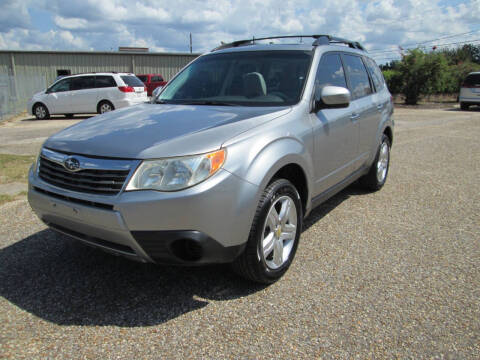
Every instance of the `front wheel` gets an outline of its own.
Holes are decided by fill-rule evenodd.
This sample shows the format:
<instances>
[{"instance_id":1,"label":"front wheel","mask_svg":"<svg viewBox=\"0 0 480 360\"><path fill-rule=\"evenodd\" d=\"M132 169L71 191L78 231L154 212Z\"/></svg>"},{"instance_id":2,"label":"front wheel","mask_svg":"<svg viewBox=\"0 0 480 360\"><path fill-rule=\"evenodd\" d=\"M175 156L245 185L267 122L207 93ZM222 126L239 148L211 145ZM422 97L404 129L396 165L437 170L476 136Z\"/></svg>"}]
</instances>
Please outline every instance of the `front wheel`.
<instances>
[{"instance_id":1,"label":"front wheel","mask_svg":"<svg viewBox=\"0 0 480 360\"><path fill-rule=\"evenodd\" d=\"M264 190L256 211L245 250L232 264L233 270L241 276L253 281L266 284L270 284L278 280L287 270L291 264L296 252L302 227L302 207L299 193L293 184L285 179L279 179L274 181Z\"/></svg>"},{"instance_id":2,"label":"front wheel","mask_svg":"<svg viewBox=\"0 0 480 360\"><path fill-rule=\"evenodd\" d=\"M364 176L359 179L360 184L365 188L372 191L376 191L382 188L386 181L389 169L390 161L390 155L391 143L389 138L384 133L374 161L370 168L369 172Z\"/></svg>"},{"instance_id":3,"label":"front wheel","mask_svg":"<svg viewBox=\"0 0 480 360\"><path fill-rule=\"evenodd\" d=\"M33 110L34 116L35 114L36 119L41 120L49 119L50 115L48 110L45 105L41 104L36 104Z\"/></svg>"}]
</instances>

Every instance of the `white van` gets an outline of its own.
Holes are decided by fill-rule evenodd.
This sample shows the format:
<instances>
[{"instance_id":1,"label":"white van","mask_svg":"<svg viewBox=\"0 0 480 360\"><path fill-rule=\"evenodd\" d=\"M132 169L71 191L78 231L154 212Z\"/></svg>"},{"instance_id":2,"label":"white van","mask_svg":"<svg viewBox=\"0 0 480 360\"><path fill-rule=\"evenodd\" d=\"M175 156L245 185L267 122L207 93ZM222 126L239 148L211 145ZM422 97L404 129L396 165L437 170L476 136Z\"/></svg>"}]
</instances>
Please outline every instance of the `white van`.
<instances>
[{"instance_id":1,"label":"white van","mask_svg":"<svg viewBox=\"0 0 480 360\"><path fill-rule=\"evenodd\" d=\"M148 101L146 89L144 85L134 74L126 73L87 73L89 74L74 75L61 78L48 88L41 92L36 94L29 100L27 110L31 115L35 115L37 119L48 119L50 115L63 114L70 118L73 114L94 113L103 113L117 109Z\"/></svg>"}]
</instances>

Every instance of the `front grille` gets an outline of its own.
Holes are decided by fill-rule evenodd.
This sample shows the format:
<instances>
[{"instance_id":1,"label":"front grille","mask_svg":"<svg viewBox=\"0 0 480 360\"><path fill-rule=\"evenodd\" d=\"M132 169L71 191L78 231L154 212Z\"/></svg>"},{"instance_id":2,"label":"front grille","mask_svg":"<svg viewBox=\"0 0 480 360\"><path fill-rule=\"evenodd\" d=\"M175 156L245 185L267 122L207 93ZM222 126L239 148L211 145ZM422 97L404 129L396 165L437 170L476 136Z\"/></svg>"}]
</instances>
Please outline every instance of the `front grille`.
<instances>
[{"instance_id":1,"label":"front grille","mask_svg":"<svg viewBox=\"0 0 480 360\"><path fill-rule=\"evenodd\" d=\"M81 170L77 172L71 172L67 170L60 164L42 157L40 158L39 177L44 181L58 187L79 192L106 195L117 195L122 188L129 173L129 170L111 170L89 169Z\"/></svg>"}]
</instances>

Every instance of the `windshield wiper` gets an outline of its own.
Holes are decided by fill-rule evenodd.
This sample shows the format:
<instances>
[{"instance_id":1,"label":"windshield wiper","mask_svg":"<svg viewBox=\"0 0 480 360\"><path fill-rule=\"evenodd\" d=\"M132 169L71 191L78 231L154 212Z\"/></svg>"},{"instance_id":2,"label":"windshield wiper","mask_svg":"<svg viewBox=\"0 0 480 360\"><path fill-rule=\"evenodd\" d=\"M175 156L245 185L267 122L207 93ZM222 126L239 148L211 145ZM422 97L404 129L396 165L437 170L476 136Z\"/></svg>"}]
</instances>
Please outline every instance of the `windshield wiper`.
<instances>
[{"instance_id":1,"label":"windshield wiper","mask_svg":"<svg viewBox=\"0 0 480 360\"><path fill-rule=\"evenodd\" d=\"M237 103L234 103L222 101L210 100L199 100L197 101L190 101L182 102L179 104L186 105L210 105L215 106L213 105L226 106L243 106Z\"/></svg>"}]
</instances>

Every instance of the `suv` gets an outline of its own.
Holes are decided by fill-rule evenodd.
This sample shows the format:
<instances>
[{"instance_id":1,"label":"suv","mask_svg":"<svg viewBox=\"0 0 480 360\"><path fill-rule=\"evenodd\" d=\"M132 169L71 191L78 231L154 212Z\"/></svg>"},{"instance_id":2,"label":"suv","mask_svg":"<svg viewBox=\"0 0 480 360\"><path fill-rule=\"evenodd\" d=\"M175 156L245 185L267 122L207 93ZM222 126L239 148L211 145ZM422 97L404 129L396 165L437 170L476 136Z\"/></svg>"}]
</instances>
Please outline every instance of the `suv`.
<instances>
[{"instance_id":1,"label":"suv","mask_svg":"<svg viewBox=\"0 0 480 360\"><path fill-rule=\"evenodd\" d=\"M461 86L459 98L460 106L462 110L468 110L470 105L480 105L480 72L473 72L468 74L465 80Z\"/></svg>"},{"instance_id":2,"label":"suv","mask_svg":"<svg viewBox=\"0 0 480 360\"><path fill-rule=\"evenodd\" d=\"M46 140L29 174L29 202L40 219L53 229L101 249L145 262L193 265L211 263L232 263L234 270L248 279L263 283L272 283L283 275L293 260L302 230L302 222L312 209L356 180L369 190L377 190L384 186L388 173L393 131L393 102L379 68L358 43L324 35L313 35L313 44L258 44L259 39L240 41L224 45L198 58L176 75L156 98L156 102L97 116L63 130Z\"/></svg>"},{"instance_id":3,"label":"suv","mask_svg":"<svg viewBox=\"0 0 480 360\"><path fill-rule=\"evenodd\" d=\"M161 74L144 74L140 75L135 75L143 82L147 89L147 94L148 96L152 96L152 92L158 87L162 87L167 83L163 78Z\"/></svg>"},{"instance_id":4,"label":"suv","mask_svg":"<svg viewBox=\"0 0 480 360\"><path fill-rule=\"evenodd\" d=\"M52 115L57 114L63 114L68 117L82 113L93 113L97 112L101 114L116 109L148 101L146 90L143 83L133 74L127 73L91 73L85 74L62 77L47 89L34 95L29 101L27 107L29 114L35 115L38 120L47 119Z\"/></svg>"}]
</instances>

